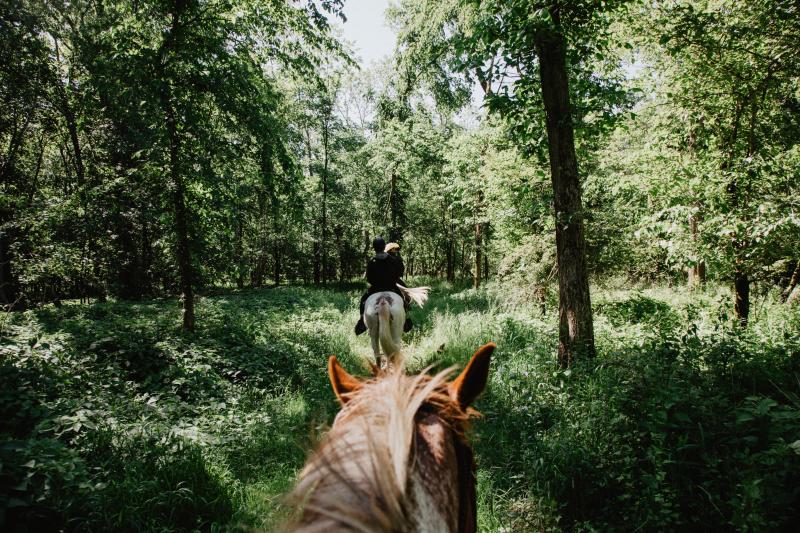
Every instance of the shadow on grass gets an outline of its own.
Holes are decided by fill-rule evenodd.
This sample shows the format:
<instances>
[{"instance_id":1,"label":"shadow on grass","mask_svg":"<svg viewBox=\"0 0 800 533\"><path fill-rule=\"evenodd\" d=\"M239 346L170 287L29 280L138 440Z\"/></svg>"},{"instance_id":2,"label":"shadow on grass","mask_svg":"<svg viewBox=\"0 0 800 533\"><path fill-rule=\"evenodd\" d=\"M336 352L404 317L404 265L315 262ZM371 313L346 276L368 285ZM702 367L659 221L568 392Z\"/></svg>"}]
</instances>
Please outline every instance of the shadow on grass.
<instances>
[{"instance_id":1,"label":"shadow on grass","mask_svg":"<svg viewBox=\"0 0 800 533\"><path fill-rule=\"evenodd\" d=\"M81 435L77 451L82 459L75 467L91 490L74 486L66 490L67 500L38 499L43 487L30 491L31 503L21 516L46 520L53 509L77 528L127 530L209 530L212 523L223 524L231 520L258 525L257 520L234 503L238 491L284 491L304 461L309 443L337 409L325 373L328 354L350 357L348 342L336 331L342 315L357 305L357 292L288 287L197 299L198 331L192 335L180 333L178 302L113 302L86 306L70 305L39 309L30 315L38 336L49 341L36 344L35 368L28 372L12 366L2 372L15 384L32 383L28 396L19 394L19 386L14 387L14 401L7 404L32 420L30 424L12 424L23 448L33 446L29 434L39 422L71 414L86 403L100 417L111 416L125 422L123 433L104 424L97 431L86 426L66 436ZM238 416L250 422L239 439L216 444L209 456L201 446L182 436L186 424L204 423L204 432L218 424L235 424ZM41 400L60 398L61 412L50 411ZM39 366L56 369L58 359L67 363L51 376L40 372ZM233 418L225 413L225 401L237 404ZM57 342L58 355L54 360L48 342ZM25 477L25 468L19 467L17 483ZM52 442L65 449L61 441Z\"/></svg>"}]
</instances>

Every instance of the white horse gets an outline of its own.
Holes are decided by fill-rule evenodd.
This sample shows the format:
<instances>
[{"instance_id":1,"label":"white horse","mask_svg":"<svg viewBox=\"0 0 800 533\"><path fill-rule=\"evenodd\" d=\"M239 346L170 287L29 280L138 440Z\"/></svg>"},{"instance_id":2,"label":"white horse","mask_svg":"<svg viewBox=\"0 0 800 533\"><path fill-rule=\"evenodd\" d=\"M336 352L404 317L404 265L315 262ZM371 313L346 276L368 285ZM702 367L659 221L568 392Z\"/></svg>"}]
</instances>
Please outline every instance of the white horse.
<instances>
[{"instance_id":1,"label":"white horse","mask_svg":"<svg viewBox=\"0 0 800 533\"><path fill-rule=\"evenodd\" d=\"M406 317L403 297L393 292L385 291L370 295L365 303L363 319L369 331L373 351L377 364L381 366L381 347L385 357L390 358L401 350L403 328ZM428 299L429 287L406 288L398 284L399 290L413 302L422 307Z\"/></svg>"}]
</instances>

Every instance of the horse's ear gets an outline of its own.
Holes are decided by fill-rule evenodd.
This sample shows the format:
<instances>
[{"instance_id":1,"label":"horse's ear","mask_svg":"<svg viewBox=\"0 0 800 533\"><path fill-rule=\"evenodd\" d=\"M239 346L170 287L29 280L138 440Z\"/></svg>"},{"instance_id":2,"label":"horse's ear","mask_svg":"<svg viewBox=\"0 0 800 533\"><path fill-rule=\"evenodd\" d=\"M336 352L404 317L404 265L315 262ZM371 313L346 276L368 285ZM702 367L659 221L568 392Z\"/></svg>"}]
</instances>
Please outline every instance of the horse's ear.
<instances>
[{"instance_id":1,"label":"horse's ear","mask_svg":"<svg viewBox=\"0 0 800 533\"><path fill-rule=\"evenodd\" d=\"M491 357L493 352L496 347L496 343L490 342L479 348L475 353L465 368L461 373L449 386L450 395L452 400L459 404L462 410L466 410L484 389L487 382Z\"/></svg>"},{"instance_id":2,"label":"horse's ear","mask_svg":"<svg viewBox=\"0 0 800 533\"><path fill-rule=\"evenodd\" d=\"M335 355L330 355L328 363L328 368L329 378L333 389L339 401L343 406L349 399L349 394L359 389L363 384L356 378L345 371L338 362Z\"/></svg>"}]
</instances>

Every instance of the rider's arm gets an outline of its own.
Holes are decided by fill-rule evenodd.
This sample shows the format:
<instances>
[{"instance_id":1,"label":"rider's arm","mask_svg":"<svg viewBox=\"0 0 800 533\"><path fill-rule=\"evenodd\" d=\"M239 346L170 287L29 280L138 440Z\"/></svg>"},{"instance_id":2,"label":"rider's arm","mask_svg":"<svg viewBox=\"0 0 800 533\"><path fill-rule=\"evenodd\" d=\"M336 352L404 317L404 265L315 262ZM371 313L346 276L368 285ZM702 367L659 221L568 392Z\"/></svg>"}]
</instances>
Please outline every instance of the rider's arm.
<instances>
[{"instance_id":1,"label":"rider's arm","mask_svg":"<svg viewBox=\"0 0 800 533\"><path fill-rule=\"evenodd\" d=\"M366 275L368 283L373 286L378 283L378 266L376 262L371 260L367 265L367 275Z\"/></svg>"}]
</instances>

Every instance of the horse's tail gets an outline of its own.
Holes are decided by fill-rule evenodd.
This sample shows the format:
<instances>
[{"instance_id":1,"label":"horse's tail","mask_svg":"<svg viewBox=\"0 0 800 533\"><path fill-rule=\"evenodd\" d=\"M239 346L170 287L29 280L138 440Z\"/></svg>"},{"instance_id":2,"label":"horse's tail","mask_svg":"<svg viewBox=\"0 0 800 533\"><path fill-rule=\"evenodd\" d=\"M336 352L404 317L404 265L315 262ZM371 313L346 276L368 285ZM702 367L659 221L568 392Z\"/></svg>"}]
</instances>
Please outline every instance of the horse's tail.
<instances>
[{"instance_id":1,"label":"horse's tail","mask_svg":"<svg viewBox=\"0 0 800 533\"><path fill-rule=\"evenodd\" d=\"M419 287L411 288L402 286L397 283L397 287L398 287L405 297L409 299L422 308L427 301L430 287Z\"/></svg>"},{"instance_id":2,"label":"horse's tail","mask_svg":"<svg viewBox=\"0 0 800 533\"><path fill-rule=\"evenodd\" d=\"M379 341L383 350L385 355L388 357L400 351L400 347L394 342L392 334L391 325L392 314L391 311L391 300L387 299L381 299L378 303L378 327Z\"/></svg>"}]
</instances>

